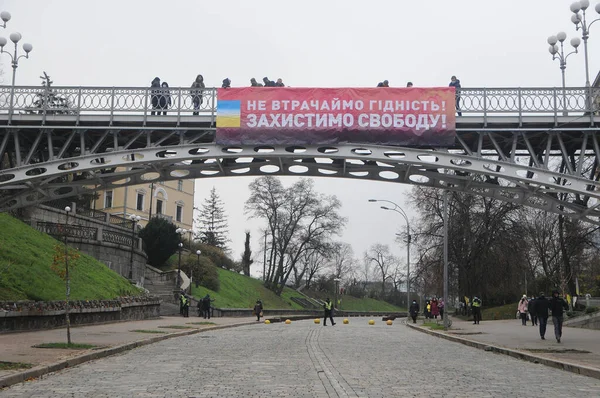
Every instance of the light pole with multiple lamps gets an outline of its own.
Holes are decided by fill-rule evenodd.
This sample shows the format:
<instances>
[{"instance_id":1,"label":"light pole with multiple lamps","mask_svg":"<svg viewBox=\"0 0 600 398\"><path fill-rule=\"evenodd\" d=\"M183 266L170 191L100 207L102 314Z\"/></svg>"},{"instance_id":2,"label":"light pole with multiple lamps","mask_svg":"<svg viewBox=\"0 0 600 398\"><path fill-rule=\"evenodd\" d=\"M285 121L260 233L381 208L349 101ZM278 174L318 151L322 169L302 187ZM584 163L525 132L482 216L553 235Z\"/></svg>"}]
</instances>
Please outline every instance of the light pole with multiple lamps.
<instances>
[{"instance_id":1,"label":"light pole with multiple lamps","mask_svg":"<svg viewBox=\"0 0 600 398\"><path fill-rule=\"evenodd\" d=\"M71 207L67 206L65 208L66 218L64 232L65 259L65 270L66 292L65 315L67 330L67 341L68 345L71 345L70 320L70 280L68 258L68 242L67 240L68 236L68 232L69 214L71 211Z\"/></svg>"},{"instance_id":2,"label":"light pole with multiple lamps","mask_svg":"<svg viewBox=\"0 0 600 398\"><path fill-rule=\"evenodd\" d=\"M590 4L589 0L582 0L574 2L570 5L570 9L573 14L571 17L571 21L575 24L577 30L582 29L582 37L584 44L585 74L586 72L586 87L590 87L588 56L588 50L587 43L589 36L589 29L593 23L600 20L600 17L590 22L587 21L586 16L586 10L589 8ZM595 11L600 14L600 3L595 5Z\"/></svg>"},{"instance_id":3,"label":"light pole with multiple lamps","mask_svg":"<svg viewBox=\"0 0 600 398\"><path fill-rule=\"evenodd\" d=\"M567 63L567 59L570 55L578 53L578 48L581 42L579 38L575 37L570 40L570 44L575 50L565 55L564 52L564 42L567 36L565 32L559 32L559 34L548 37L547 41L550 46L549 50L553 60L558 59L559 61L562 77L562 86L563 90L562 94L563 98L563 115L567 117L566 90L565 71ZM560 47L556 44L560 42Z\"/></svg>"},{"instance_id":4,"label":"light pole with multiple lamps","mask_svg":"<svg viewBox=\"0 0 600 398\"><path fill-rule=\"evenodd\" d=\"M179 241L180 241L178 245L179 249L178 269L177 278L177 287L178 291L180 290L181 286L181 258L183 246L182 237L187 233L187 229L178 228L177 227L176 232L179 236Z\"/></svg>"},{"instance_id":5,"label":"light pole with multiple lamps","mask_svg":"<svg viewBox=\"0 0 600 398\"><path fill-rule=\"evenodd\" d=\"M132 233L131 240L132 238L131 246L130 259L129 270L128 279L131 280L133 279L133 261L134 253L135 235L135 231L137 223L141 220L141 216L131 214L130 219L132 223Z\"/></svg>"},{"instance_id":6,"label":"light pole with multiple lamps","mask_svg":"<svg viewBox=\"0 0 600 398\"><path fill-rule=\"evenodd\" d=\"M409 221L408 217L405 212L400 206L393 202L388 200L369 199L369 202L383 202L393 204L395 208L389 208L385 206L381 206L382 209L394 211L399 214L403 217L406 223L407 235L407 309L410 305L410 248L411 238Z\"/></svg>"},{"instance_id":7,"label":"light pole with multiple lamps","mask_svg":"<svg viewBox=\"0 0 600 398\"><path fill-rule=\"evenodd\" d=\"M20 58L29 58L29 53L32 51L33 47L30 43L24 43L22 48L25 53L24 55L18 55L18 42L21 40L22 36L19 32L12 32L9 37L14 44L14 49L13 53L4 50L4 47L7 43L7 39L3 37L0 37L0 54L5 53L9 55L11 59L11 65L13 70L12 77L10 101L8 121L10 123L12 119L14 100L14 95L16 72ZM0 17L4 22L3 27L5 28L8 21L11 17L10 13L5 11L0 13Z\"/></svg>"}]
</instances>

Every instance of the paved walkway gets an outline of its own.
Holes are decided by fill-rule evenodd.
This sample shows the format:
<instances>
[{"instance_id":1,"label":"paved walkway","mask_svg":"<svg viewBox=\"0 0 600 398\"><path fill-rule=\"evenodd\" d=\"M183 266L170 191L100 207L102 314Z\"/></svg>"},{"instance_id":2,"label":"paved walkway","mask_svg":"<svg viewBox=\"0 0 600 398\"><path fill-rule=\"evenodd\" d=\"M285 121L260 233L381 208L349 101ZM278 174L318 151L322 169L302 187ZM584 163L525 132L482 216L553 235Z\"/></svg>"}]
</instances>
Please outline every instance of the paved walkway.
<instances>
[{"instance_id":1,"label":"paved walkway","mask_svg":"<svg viewBox=\"0 0 600 398\"><path fill-rule=\"evenodd\" d=\"M311 320L267 325L255 323L247 326L211 331L165 340L117 355L82 364L36 380L15 385L0 392L0 397L32 397L41 398L76 397L112 398L127 397L287 397L478 397L594 397L600 390L600 380L566 372L469 347L414 330L397 321L390 327L379 319L373 327L367 324L368 318L351 318L348 326L339 321L335 327L316 325Z\"/></svg>"},{"instance_id":2,"label":"paved walkway","mask_svg":"<svg viewBox=\"0 0 600 398\"><path fill-rule=\"evenodd\" d=\"M71 339L73 343L83 343L106 347L112 347L145 340L154 337L183 332L198 329L208 329L217 326L223 326L244 324L256 322L255 317L225 318L212 318L208 320L192 316L186 318L178 317L162 317L157 319L138 321L111 323L98 325L71 327ZM66 343L66 328L20 333L0 334L0 361L26 363L36 366L47 366L51 364L91 352L93 350L51 349L33 348L34 345L45 343L61 342ZM0 378L13 374L19 371L0 371ZM135 332L135 330L158 331L163 333L149 333ZM202 325L193 323L210 322L216 325ZM185 327L186 329L167 328L166 326L174 326Z\"/></svg>"},{"instance_id":3,"label":"paved walkway","mask_svg":"<svg viewBox=\"0 0 600 398\"><path fill-rule=\"evenodd\" d=\"M550 317L545 336L547 340L541 340L538 326L531 326L531 322L527 322L527 326L522 326L520 320L482 321L479 325L474 325L470 322L453 318L453 325L449 333L455 336L464 337L468 339L527 352L539 356L600 369L600 331L587 329L564 327L561 343L557 343L554 336L554 329ZM554 353L545 352L541 350L554 350Z\"/></svg>"}]
</instances>

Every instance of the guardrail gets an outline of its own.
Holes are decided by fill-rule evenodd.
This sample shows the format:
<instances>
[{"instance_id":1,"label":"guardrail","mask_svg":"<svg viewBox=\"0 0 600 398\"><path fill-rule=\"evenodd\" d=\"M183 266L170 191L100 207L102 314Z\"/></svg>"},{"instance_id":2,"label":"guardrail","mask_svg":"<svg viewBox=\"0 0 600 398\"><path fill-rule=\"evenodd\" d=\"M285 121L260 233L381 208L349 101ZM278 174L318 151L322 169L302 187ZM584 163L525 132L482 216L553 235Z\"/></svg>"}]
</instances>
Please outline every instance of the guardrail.
<instances>
[{"instance_id":1,"label":"guardrail","mask_svg":"<svg viewBox=\"0 0 600 398\"><path fill-rule=\"evenodd\" d=\"M0 86L0 113L9 113L12 95L13 114L30 115L91 115L95 114L122 115L134 114L151 116L160 113L171 115L191 117L197 114L212 116L214 121L217 104L217 88L204 88L199 95L201 99L198 109L194 108L194 92L189 88L171 87L168 92L151 88L129 87L53 87L47 89L36 86L14 86L14 92L11 86ZM600 87L582 87L568 88L546 87L544 88L462 88L457 92L461 112L465 115L515 115L519 116L536 115L553 115L551 116L598 114L600 103Z\"/></svg>"}]
</instances>

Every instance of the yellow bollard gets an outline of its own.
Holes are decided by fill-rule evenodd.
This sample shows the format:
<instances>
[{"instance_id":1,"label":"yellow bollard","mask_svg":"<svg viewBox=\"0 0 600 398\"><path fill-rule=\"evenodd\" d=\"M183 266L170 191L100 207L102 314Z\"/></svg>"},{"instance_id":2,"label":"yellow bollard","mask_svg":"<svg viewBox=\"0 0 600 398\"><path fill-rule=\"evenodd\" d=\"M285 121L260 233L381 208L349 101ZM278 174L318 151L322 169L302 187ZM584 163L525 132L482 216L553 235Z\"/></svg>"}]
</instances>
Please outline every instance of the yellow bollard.
<instances>
[{"instance_id":1,"label":"yellow bollard","mask_svg":"<svg viewBox=\"0 0 600 398\"><path fill-rule=\"evenodd\" d=\"M391 326L393 324L392 320L388 320L387 319L386 324Z\"/></svg>"},{"instance_id":2,"label":"yellow bollard","mask_svg":"<svg viewBox=\"0 0 600 398\"><path fill-rule=\"evenodd\" d=\"M315 324L320 324L320 318L315 318L314 321Z\"/></svg>"},{"instance_id":3,"label":"yellow bollard","mask_svg":"<svg viewBox=\"0 0 600 398\"><path fill-rule=\"evenodd\" d=\"M285 324L291 324L291 320L290 319L286 319Z\"/></svg>"},{"instance_id":4,"label":"yellow bollard","mask_svg":"<svg viewBox=\"0 0 600 398\"><path fill-rule=\"evenodd\" d=\"M375 321L373 320L369 320L368 324L370 325L374 325L375 323Z\"/></svg>"},{"instance_id":5,"label":"yellow bollard","mask_svg":"<svg viewBox=\"0 0 600 398\"><path fill-rule=\"evenodd\" d=\"M343 324L349 324L349 321L346 317L343 321Z\"/></svg>"},{"instance_id":6,"label":"yellow bollard","mask_svg":"<svg viewBox=\"0 0 600 398\"><path fill-rule=\"evenodd\" d=\"M267 319L267 321L266 319L264 323L268 325L269 324L271 323L270 320Z\"/></svg>"}]
</instances>

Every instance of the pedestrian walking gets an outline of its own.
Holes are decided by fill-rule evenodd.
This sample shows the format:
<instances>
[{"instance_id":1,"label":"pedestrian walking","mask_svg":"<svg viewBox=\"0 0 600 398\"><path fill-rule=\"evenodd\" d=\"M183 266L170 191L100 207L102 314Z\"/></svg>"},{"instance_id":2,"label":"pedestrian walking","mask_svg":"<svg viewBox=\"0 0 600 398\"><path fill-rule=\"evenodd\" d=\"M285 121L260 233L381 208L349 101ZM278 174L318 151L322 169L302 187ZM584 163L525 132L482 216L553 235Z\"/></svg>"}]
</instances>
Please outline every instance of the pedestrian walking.
<instances>
[{"instance_id":1,"label":"pedestrian walking","mask_svg":"<svg viewBox=\"0 0 600 398\"><path fill-rule=\"evenodd\" d=\"M192 98L194 113L193 111L193 115L198 115L199 113L200 106L203 102L203 89L206 87L203 81L203 77L200 73L190 87L190 94Z\"/></svg>"},{"instance_id":2,"label":"pedestrian walking","mask_svg":"<svg viewBox=\"0 0 600 398\"><path fill-rule=\"evenodd\" d=\"M183 317L189 317L189 308L190 300L187 295L183 294L182 296L183 314L182 312Z\"/></svg>"},{"instance_id":3,"label":"pedestrian walking","mask_svg":"<svg viewBox=\"0 0 600 398\"><path fill-rule=\"evenodd\" d=\"M458 116L462 116L462 113L460 107L460 96L461 98L460 91L461 87L460 80L455 77L457 76L452 76L451 78L451 82L449 83L449 87L454 87L455 89L455 105Z\"/></svg>"},{"instance_id":4,"label":"pedestrian walking","mask_svg":"<svg viewBox=\"0 0 600 398\"><path fill-rule=\"evenodd\" d=\"M211 315L211 302L215 299L211 299L209 294L205 294L207 295L202 299L202 306L204 319L210 319Z\"/></svg>"},{"instance_id":5,"label":"pedestrian walking","mask_svg":"<svg viewBox=\"0 0 600 398\"><path fill-rule=\"evenodd\" d=\"M263 304L261 300L259 299L258 299L255 304L254 308L254 312L257 317L257 321L260 321L260 319L263 315Z\"/></svg>"},{"instance_id":6,"label":"pedestrian walking","mask_svg":"<svg viewBox=\"0 0 600 398\"><path fill-rule=\"evenodd\" d=\"M479 324L481 319L481 309L482 301L476 296L475 296L472 301L472 310L474 322L473 324Z\"/></svg>"},{"instance_id":7,"label":"pedestrian walking","mask_svg":"<svg viewBox=\"0 0 600 398\"><path fill-rule=\"evenodd\" d=\"M431 314L436 320L439 315L439 311L438 302L436 298L433 298L431 301Z\"/></svg>"},{"instance_id":8,"label":"pedestrian walking","mask_svg":"<svg viewBox=\"0 0 600 398\"><path fill-rule=\"evenodd\" d=\"M151 115L160 114L160 112L158 112L159 106L159 101L161 94L161 89L160 78L156 77L152 80L151 84L150 88L151 88L150 92L151 96L151 104L152 108Z\"/></svg>"},{"instance_id":9,"label":"pedestrian walking","mask_svg":"<svg viewBox=\"0 0 600 398\"><path fill-rule=\"evenodd\" d=\"M331 299L327 298L323 306L324 308L324 326L328 326L326 324L328 317L330 320L333 327L335 325L335 323L332 316L333 310L333 305L330 300Z\"/></svg>"},{"instance_id":10,"label":"pedestrian walking","mask_svg":"<svg viewBox=\"0 0 600 398\"><path fill-rule=\"evenodd\" d=\"M438 303L438 307L440 315L440 318L443 319L444 315L444 313L445 303L443 299L444 298L440 299Z\"/></svg>"},{"instance_id":11,"label":"pedestrian walking","mask_svg":"<svg viewBox=\"0 0 600 398\"><path fill-rule=\"evenodd\" d=\"M419 305L416 300L413 300L410 306L409 311L410 315L413 320L413 323L416 323L416 321L419 311L420 310Z\"/></svg>"},{"instance_id":12,"label":"pedestrian walking","mask_svg":"<svg viewBox=\"0 0 600 398\"><path fill-rule=\"evenodd\" d=\"M160 110L162 110L163 115L167 115L167 111L171 106L172 102L171 97L169 86L167 82L162 82L161 87L159 99L159 109L160 109L158 113L160 116Z\"/></svg>"},{"instance_id":13,"label":"pedestrian walking","mask_svg":"<svg viewBox=\"0 0 600 398\"><path fill-rule=\"evenodd\" d=\"M548 313L550 306L550 302L546 298L544 292L540 292L539 297L535 300L535 304L534 309L536 314L538 318L540 338L545 341L545 335L547 324L548 317Z\"/></svg>"},{"instance_id":14,"label":"pedestrian walking","mask_svg":"<svg viewBox=\"0 0 600 398\"><path fill-rule=\"evenodd\" d=\"M536 326L538 324L537 320L537 316L535 310L535 299L533 296L529 299L528 304L528 311L532 324L532 326Z\"/></svg>"},{"instance_id":15,"label":"pedestrian walking","mask_svg":"<svg viewBox=\"0 0 600 398\"><path fill-rule=\"evenodd\" d=\"M521 299L518 304L518 310L522 324L522 326L526 326L527 325L527 321L528 303L526 295L523 295Z\"/></svg>"},{"instance_id":16,"label":"pedestrian walking","mask_svg":"<svg viewBox=\"0 0 600 398\"><path fill-rule=\"evenodd\" d=\"M554 290L552 293L552 297L550 300L550 310L551 310L555 336L557 343L561 343L562 333L562 327L564 319L564 311L569 309L567 302L560 296L558 290Z\"/></svg>"}]
</instances>

